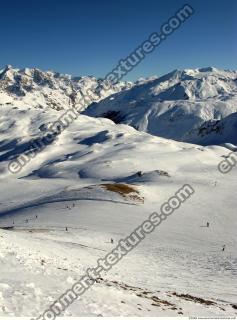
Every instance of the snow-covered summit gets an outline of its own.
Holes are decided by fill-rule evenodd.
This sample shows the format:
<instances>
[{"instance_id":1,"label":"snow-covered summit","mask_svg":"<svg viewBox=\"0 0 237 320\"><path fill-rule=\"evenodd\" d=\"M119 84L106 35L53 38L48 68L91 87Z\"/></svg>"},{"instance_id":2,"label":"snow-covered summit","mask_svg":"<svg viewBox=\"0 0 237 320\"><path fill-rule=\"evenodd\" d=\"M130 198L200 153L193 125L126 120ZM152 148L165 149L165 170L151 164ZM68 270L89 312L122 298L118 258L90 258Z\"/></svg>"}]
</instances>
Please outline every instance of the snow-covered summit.
<instances>
[{"instance_id":1,"label":"snow-covered summit","mask_svg":"<svg viewBox=\"0 0 237 320\"><path fill-rule=\"evenodd\" d=\"M141 131L149 132L154 135L172 139L191 142L195 140L193 133L206 121L222 119L237 111L237 71L220 70L212 67L206 68L178 70L173 71L156 79L146 82L138 83L129 90L117 93L112 96L91 106L85 110L85 114L92 116L108 117L117 123L125 123L130 125Z\"/></svg>"}]
</instances>

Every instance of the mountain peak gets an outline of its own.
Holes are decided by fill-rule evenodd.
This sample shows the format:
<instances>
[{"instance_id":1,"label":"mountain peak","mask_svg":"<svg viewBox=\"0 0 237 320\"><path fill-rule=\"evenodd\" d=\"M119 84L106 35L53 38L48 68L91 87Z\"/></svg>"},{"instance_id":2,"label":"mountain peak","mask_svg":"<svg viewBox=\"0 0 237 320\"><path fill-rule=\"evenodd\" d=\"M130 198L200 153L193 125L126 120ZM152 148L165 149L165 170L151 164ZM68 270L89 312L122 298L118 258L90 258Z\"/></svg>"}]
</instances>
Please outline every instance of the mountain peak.
<instances>
[{"instance_id":1,"label":"mountain peak","mask_svg":"<svg viewBox=\"0 0 237 320\"><path fill-rule=\"evenodd\" d=\"M221 70L210 67L196 69L174 70L170 73L148 82L141 82L125 92L114 94L112 99L110 97L98 103L94 106L89 106L84 112L86 115L99 117L107 117L117 123L129 124L140 131L144 131L154 135L176 140L192 142L197 140L193 132L197 135L196 129L200 127L204 122L221 119L237 111L237 72Z\"/></svg>"}]
</instances>

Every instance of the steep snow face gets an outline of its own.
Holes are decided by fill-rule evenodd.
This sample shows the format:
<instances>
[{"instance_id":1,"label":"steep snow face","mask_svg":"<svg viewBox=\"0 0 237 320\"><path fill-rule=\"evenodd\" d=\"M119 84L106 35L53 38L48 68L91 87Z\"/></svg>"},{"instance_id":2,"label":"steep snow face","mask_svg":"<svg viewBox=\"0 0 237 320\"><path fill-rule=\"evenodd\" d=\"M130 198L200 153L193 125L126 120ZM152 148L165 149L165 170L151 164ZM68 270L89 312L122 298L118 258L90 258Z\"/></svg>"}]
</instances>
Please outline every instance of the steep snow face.
<instances>
[{"instance_id":1,"label":"steep snow face","mask_svg":"<svg viewBox=\"0 0 237 320\"><path fill-rule=\"evenodd\" d=\"M194 130L188 140L198 144L204 145L217 144L224 144L229 143L233 145L237 146L237 111L224 118L220 120L212 120L204 122L198 129Z\"/></svg>"},{"instance_id":2,"label":"steep snow face","mask_svg":"<svg viewBox=\"0 0 237 320\"><path fill-rule=\"evenodd\" d=\"M86 91L90 89L96 92L96 100L98 101L110 95L111 94L131 87L133 83L121 82L115 85L111 84L108 90L103 90L103 80L97 79L91 76L79 77L72 77L69 75L62 74L49 71L44 72L38 69L25 68L21 70L13 68L12 66L7 66L4 70L0 71L0 105L6 104L16 107L25 106L43 109L52 108L50 109L60 110L69 108L77 105L83 96L87 96Z\"/></svg>"},{"instance_id":3,"label":"steep snow face","mask_svg":"<svg viewBox=\"0 0 237 320\"><path fill-rule=\"evenodd\" d=\"M149 132L154 135L177 140L193 142L197 140L194 134L194 130L199 128L205 121L214 120L219 120L237 111L237 72L233 71L224 71L209 67L200 69L178 71L176 70L159 78L140 84L136 85L129 90L115 94L87 108L84 113L91 116L107 117L118 123L125 123L130 125L141 131ZM219 141L216 137L214 141Z\"/></svg>"}]
</instances>

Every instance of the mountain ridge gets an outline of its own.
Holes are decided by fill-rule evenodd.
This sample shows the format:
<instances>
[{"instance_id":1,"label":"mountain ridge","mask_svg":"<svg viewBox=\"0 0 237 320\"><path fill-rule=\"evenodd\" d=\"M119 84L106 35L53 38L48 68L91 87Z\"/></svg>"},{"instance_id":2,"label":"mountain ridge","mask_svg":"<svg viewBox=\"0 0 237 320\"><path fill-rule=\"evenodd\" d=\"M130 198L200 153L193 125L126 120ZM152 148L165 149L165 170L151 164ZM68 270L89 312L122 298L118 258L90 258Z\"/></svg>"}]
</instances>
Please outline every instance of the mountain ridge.
<instances>
[{"instance_id":1,"label":"mountain ridge","mask_svg":"<svg viewBox=\"0 0 237 320\"><path fill-rule=\"evenodd\" d=\"M237 71L220 70L212 67L207 68L176 70L158 78L142 84L135 85L129 90L116 93L111 96L88 107L83 113L90 116L109 118L117 123L124 123L132 126L138 130L147 132L153 135L160 136L165 138L188 142L194 142L198 138L193 135L206 121L220 120L237 111Z\"/></svg>"},{"instance_id":2,"label":"mountain ridge","mask_svg":"<svg viewBox=\"0 0 237 320\"><path fill-rule=\"evenodd\" d=\"M109 83L109 90L104 90L104 86L105 81L102 79L97 79L92 76L73 77L73 76L52 71L43 71L37 68L25 68L21 69L15 68L8 64L4 69L0 71L0 104L11 104L15 106L21 106L21 105L43 109L51 108L58 111L70 108L78 104L81 98L87 95L87 90L91 90L95 92L99 100L121 90L124 90L132 86L132 82L120 82L114 85Z\"/></svg>"},{"instance_id":3,"label":"mountain ridge","mask_svg":"<svg viewBox=\"0 0 237 320\"><path fill-rule=\"evenodd\" d=\"M145 79L141 77L133 83L125 81L110 85L108 90L103 89L105 82L92 76L73 77L69 75L51 71L42 71L36 68L17 69L8 64L0 73L0 105L10 105L16 108L34 108L46 111L50 109L61 111L79 106L82 98L87 96L88 92L94 93L96 97L95 102L92 97L81 109L83 114L94 117L103 117L108 118L116 123L121 123L129 125L139 131L143 131L156 136L179 141L202 144L214 144L229 143L236 144L236 126L231 124L234 133L230 134L227 123L224 119L237 111L237 71L221 70L214 67L209 67L193 69L174 70L160 77L154 76ZM211 123L222 122L222 131L210 130ZM200 133L205 131L205 140ZM203 129L207 126L208 130Z\"/></svg>"}]
</instances>

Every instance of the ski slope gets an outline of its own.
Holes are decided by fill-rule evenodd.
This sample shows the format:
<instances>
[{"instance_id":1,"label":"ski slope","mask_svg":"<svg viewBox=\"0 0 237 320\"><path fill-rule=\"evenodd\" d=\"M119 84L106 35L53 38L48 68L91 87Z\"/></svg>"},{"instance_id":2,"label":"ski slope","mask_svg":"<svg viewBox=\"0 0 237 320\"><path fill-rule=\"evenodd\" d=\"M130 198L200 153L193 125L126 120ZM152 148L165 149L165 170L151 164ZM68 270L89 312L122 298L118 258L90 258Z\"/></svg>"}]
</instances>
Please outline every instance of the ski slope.
<instances>
[{"instance_id":1,"label":"ski slope","mask_svg":"<svg viewBox=\"0 0 237 320\"><path fill-rule=\"evenodd\" d=\"M0 110L1 119L0 170L0 269L0 316L39 316L56 299L67 290L86 272L87 268L95 265L98 258L103 257L113 248L120 239L127 236L154 211L159 211L160 206L187 182L194 188L195 194L189 199L138 246L132 251L109 272L103 275L93 287L65 311L64 316L217 316L236 316L237 273L236 234L236 198L234 194L236 187L236 166L226 175L219 173L217 166L230 151L222 146L200 146L153 136L124 124L115 124L111 120L81 115L49 145L24 166L20 172L14 175L8 171L8 162L22 153L32 138L40 137L42 125L55 121L58 111L50 109L47 113L40 109L24 107L16 109L4 104ZM133 194L123 194L111 191L118 183L134 189ZM211 227L206 227L208 221ZM222 251L223 245L227 248Z\"/></svg>"}]
</instances>

